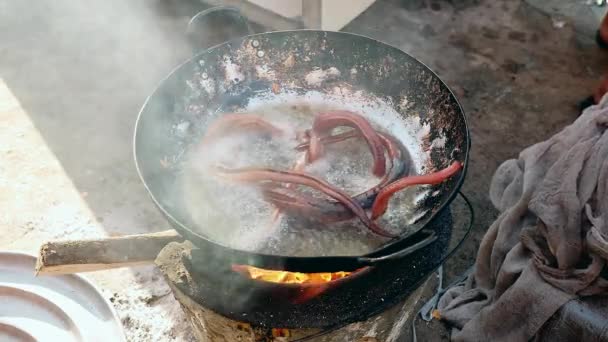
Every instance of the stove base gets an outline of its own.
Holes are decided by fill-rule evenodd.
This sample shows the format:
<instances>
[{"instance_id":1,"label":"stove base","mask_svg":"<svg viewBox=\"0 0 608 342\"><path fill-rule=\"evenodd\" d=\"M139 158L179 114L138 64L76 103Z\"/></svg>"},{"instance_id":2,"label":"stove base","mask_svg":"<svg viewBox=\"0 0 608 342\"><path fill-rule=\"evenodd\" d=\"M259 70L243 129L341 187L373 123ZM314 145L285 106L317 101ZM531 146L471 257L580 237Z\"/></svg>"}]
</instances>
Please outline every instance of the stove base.
<instances>
[{"instance_id":1,"label":"stove base","mask_svg":"<svg viewBox=\"0 0 608 342\"><path fill-rule=\"evenodd\" d=\"M176 283L182 282L191 276L183 264L177 261L190 247L188 242L184 243L172 243L163 250L157 259L157 263L165 275L166 279L172 290L174 295L189 319L195 335L199 341L222 342L281 342L296 341L303 339L313 342L347 341L360 342L390 342L402 340L409 333L408 324L416 312L416 306L429 283L428 279L424 282L404 300L391 308L362 322L353 323L330 331L303 328L293 329L285 329L256 326L223 316L196 302L186 294L179 289Z\"/></svg>"},{"instance_id":2,"label":"stove base","mask_svg":"<svg viewBox=\"0 0 608 342\"><path fill-rule=\"evenodd\" d=\"M306 341L317 342L349 341L358 342L393 342L404 340L409 331L409 323L416 312L416 307L429 281L427 280L423 285L408 297L405 301L386 311L363 322L354 323L330 332L324 333L319 329L288 329L257 327L230 319L205 308L192 300L175 286L171 285L174 296L179 302L190 322L195 335L199 341L220 342L231 342L235 341L248 342L280 342L295 341L307 337Z\"/></svg>"}]
</instances>

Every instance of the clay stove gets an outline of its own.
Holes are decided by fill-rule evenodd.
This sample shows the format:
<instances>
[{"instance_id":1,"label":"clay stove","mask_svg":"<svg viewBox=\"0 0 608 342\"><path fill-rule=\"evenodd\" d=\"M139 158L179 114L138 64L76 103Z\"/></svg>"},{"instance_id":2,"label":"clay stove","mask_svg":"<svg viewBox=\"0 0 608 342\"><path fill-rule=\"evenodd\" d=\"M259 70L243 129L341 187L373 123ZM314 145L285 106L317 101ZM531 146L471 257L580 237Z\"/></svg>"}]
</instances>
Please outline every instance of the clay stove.
<instances>
[{"instance_id":1,"label":"clay stove","mask_svg":"<svg viewBox=\"0 0 608 342\"><path fill-rule=\"evenodd\" d=\"M314 283L310 286L272 281L250 278L239 269L219 270L208 262L205 252L188 242L171 242L161 252L156 260L174 294L189 318L197 338L202 341L362 341L398 341L409 333L405 323L412 318L426 279L450 252L448 246L455 245L451 235L452 219L450 211L446 210L429 225L438 232L438 239L434 243L402 260L356 272L332 281Z\"/></svg>"}]
</instances>

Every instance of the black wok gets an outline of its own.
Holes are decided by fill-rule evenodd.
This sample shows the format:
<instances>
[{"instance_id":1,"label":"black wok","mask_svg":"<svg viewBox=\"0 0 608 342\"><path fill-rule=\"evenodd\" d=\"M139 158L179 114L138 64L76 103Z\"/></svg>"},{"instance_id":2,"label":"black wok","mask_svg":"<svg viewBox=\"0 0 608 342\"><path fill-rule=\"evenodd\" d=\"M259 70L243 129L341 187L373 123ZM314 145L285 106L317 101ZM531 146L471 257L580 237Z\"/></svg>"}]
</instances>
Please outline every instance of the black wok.
<instances>
[{"instance_id":1,"label":"black wok","mask_svg":"<svg viewBox=\"0 0 608 342\"><path fill-rule=\"evenodd\" d=\"M466 118L453 93L428 67L399 49L370 38L348 33L311 30L297 30L256 34L230 40L198 53L175 69L146 100L137 120L134 141L135 160L139 174L154 202L175 229L205 252L212 261L224 264L245 264L262 268L306 272L349 271L401 258L433 242L436 238L434 232L423 228L454 199L465 178L470 141ZM417 128L417 145L407 147L419 171L443 169L456 160L465 165L460 172L446 181L431 188L427 195L416 204L419 214L415 223L405 226L402 234L364 255L305 257L256 253L230 247L209 237L204 227L195 227L190 213L181 202L175 200L176 179L181 171L180 164L187 153L201 138L210 119L222 112L243 110L252 102L279 99L285 91L301 103L311 93L329 96L362 112L379 106L398 113L398 121ZM325 72L323 77L310 81L310 72ZM281 94L275 94L272 84L281 84ZM260 73L260 66L272 71Z\"/></svg>"}]
</instances>

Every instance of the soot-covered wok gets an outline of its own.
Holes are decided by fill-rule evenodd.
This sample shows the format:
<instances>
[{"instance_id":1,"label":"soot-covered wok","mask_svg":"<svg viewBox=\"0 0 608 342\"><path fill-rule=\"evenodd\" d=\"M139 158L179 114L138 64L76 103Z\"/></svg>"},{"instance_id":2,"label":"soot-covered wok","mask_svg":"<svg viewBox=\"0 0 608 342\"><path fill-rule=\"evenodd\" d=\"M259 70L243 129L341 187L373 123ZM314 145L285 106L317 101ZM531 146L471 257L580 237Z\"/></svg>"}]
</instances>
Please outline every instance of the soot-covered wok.
<instances>
[{"instance_id":1,"label":"soot-covered wok","mask_svg":"<svg viewBox=\"0 0 608 342\"><path fill-rule=\"evenodd\" d=\"M200 52L176 68L147 99L138 117L134 141L134 151L138 172L155 203L177 231L203 250L210 260L224 265L241 264L270 269L306 272L350 271L403 257L434 241L436 234L423 228L454 199L464 180L470 145L469 134L464 114L454 95L436 74L419 61L399 49L370 38L348 33L311 30L296 30L253 34L231 40ZM426 187L415 196L416 202L412 203L415 221L404 222L399 236L358 255L333 255L330 251L321 255L295 256L288 253L261 253L228 245L209 232L217 227L202 226L192 218L192 208L207 203L185 203L178 183L186 156L197 146L211 122L229 112L246 112L263 110L264 106L277 103L287 105L314 104L363 114L400 139L409 154L412 169L419 175L443 169L458 161L463 167L456 175L439 184Z\"/></svg>"}]
</instances>

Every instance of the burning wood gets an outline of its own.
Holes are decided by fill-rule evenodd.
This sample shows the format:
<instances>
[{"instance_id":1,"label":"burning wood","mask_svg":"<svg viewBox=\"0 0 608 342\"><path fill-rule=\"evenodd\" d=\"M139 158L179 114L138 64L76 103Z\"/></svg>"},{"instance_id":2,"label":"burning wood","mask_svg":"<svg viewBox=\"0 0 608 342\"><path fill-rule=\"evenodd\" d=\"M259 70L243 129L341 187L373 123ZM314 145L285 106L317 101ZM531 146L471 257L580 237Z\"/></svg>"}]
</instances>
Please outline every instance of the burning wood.
<instances>
[{"instance_id":1,"label":"burning wood","mask_svg":"<svg viewBox=\"0 0 608 342\"><path fill-rule=\"evenodd\" d=\"M233 265L232 268L234 271L244 275L251 279L275 283L292 284L323 284L350 276L353 272L345 272L341 271L332 273L328 272L322 273L308 273L292 272L276 270L268 270L246 265Z\"/></svg>"},{"instance_id":2,"label":"burning wood","mask_svg":"<svg viewBox=\"0 0 608 342\"><path fill-rule=\"evenodd\" d=\"M271 332L272 332L272 336L276 338L277 337L289 337L291 336L290 331L289 329L281 328L273 328Z\"/></svg>"}]
</instances>

